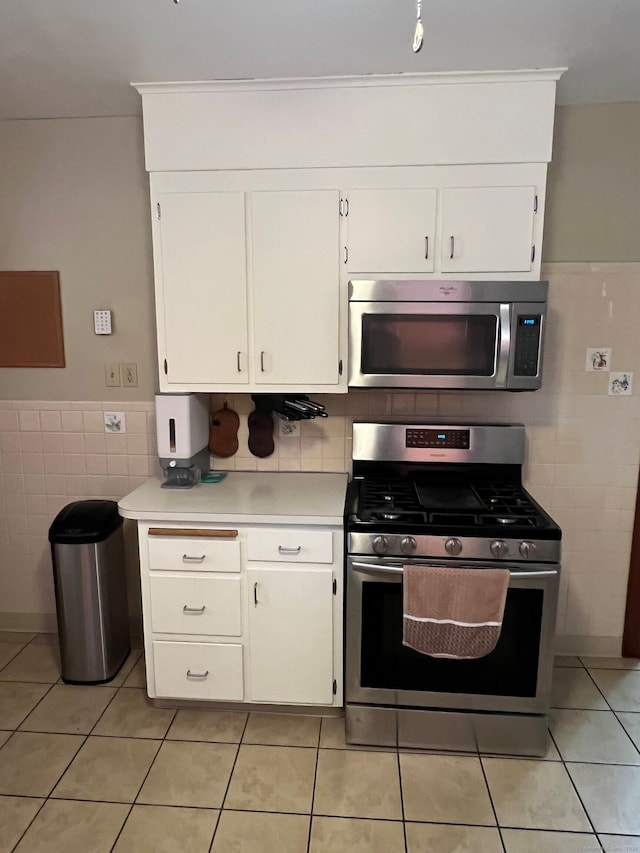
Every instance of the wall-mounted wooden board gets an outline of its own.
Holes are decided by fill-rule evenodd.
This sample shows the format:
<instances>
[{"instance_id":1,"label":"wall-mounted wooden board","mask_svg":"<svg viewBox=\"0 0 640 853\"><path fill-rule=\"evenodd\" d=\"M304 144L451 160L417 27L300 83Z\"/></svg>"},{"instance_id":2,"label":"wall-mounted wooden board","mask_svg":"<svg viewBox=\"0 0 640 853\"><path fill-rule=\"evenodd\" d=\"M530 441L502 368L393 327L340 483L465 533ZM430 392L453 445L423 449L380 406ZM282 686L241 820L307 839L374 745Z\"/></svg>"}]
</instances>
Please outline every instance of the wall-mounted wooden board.
<instances>
[{"instance_id":1,"label":"wall-mounted wooden board","mask_svg":"<svg viewBox=\"0 0 640 853\"><path fill-rule=\"evenodd\" d=\"M59 276L58 271L0 271L0 367L65 367Z\"/></svg>"}]
</instances>

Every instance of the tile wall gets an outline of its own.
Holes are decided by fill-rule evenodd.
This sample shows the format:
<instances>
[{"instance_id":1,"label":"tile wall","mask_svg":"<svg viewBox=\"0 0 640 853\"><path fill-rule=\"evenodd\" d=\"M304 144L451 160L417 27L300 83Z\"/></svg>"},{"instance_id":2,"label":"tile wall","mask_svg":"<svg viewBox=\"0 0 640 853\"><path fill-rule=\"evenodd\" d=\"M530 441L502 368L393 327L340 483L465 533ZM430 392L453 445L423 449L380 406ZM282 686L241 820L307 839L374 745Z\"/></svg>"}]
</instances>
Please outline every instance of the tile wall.
<instances>
[{"instance_id":1,"label":"tile wall","mask_svg":"<svg viewBox=\"0 0 640 853\"><path fill-rule=\"evenodd\" d=\"M608 373L584 371L587 347L611 347L611 370L634 372L640 389L640 349L637 344L636 318L640 315L640 264L552 264L542 272L550 282L550 303L543 389L534 393L415 393L353 392L345 396L313 396L326 405L331 417L301 422L297 436L277 437L274 455L258 460L247 449L247 415L254 406L249 395L214 396L214 406L226 402L240 414L239 451L232 459L214 461L215 467L234 470L349 471L351 422L355 419L408 418L460 418L524 423L528 431L528 457L524 472L526 486L563 528L563 572L558 619L558 650L566 653L615 654L620 651L640 449L640 396L608 396ZM37 627L55 612L47 532L55 513L69 501L91 497L119 498L157 472L153 403L0 401L0 626ZM127 432L123 435L105 434L102 412L125 411Z\"/></svg>"}]
</instances>

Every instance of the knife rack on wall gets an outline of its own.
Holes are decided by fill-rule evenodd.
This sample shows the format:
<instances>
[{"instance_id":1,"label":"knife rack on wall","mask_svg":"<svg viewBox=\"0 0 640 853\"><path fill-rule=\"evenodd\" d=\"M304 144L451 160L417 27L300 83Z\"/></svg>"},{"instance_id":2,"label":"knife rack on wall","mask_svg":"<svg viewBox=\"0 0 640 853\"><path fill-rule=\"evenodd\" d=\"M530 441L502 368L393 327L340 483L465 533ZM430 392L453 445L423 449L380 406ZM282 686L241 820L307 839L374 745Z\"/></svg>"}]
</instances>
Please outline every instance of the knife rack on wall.
<instances>
[{"instance_id":1,"label":"knife rack on wall","mask_svg":"<svg viewBox=\"0 0 640 853\"><path fill-rule=\"evenodd\" d=\"M318 417L329 417L325 407L320 404L309 399L307 395L291 393L293 394L261 394L251 395L257 411L263 414L273 414L286 421L295 421L311 419Z\"/></svg>"}]
</instances>

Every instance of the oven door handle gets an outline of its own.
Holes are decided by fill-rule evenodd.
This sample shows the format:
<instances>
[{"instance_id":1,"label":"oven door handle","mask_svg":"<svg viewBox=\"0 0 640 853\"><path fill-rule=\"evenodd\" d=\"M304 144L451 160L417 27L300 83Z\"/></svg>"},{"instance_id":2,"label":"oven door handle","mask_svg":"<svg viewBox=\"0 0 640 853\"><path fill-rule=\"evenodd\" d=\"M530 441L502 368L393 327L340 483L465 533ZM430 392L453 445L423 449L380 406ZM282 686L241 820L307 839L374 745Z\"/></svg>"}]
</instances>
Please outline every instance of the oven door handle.
<instances>
[{"instance_id":1,"label":"oven door handle","mask_svg":"<svg viewBox=\"0 0 640 853\"><path fill-rule=\"evenodd\" d=\"M498 359L496 371L496 388L502 388L506 387L507 382L509 355L511 336L511 328L510 305L504 303L499 305L499 330Z\"/></svg>"},{"instance_id":2,"label":"oven door handle","mask_svg":"<svg viewBox=\"0 0 640 853\"><path fill-rule=\"evenodd\" d=\"M382 566L352 561L351 566L356 569L364 571L371 574L403 574L403 566L392 566L390 565ZM510 576L515 579L521 578L526 579L558 576L558 572L555 568L546 570L528 571L511 571Z\"/></svg>"}]
</instances>

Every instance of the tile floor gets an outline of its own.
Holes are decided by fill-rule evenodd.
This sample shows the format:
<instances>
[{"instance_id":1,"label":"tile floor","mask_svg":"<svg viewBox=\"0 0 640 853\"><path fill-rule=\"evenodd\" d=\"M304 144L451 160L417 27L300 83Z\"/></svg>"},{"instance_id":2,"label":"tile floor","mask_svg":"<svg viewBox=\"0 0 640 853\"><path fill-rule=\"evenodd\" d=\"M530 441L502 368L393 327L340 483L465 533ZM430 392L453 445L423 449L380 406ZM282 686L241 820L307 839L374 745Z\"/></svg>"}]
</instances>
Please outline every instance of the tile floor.
<instances>
[{"instance_id":1,"label":"tile floor","mask_svg":"<svg viewBox=\"0 0 640 853\"><path fill-rule=\"evenodd\" d=\"M571 853L640 851L640 661L564 657L556 660L550 750L545 759L356 748L345 745L343 718L324 719L276 714L154 709L146 701L142 652L134 651L117 677L107 686L68 686L60 681L55 636L0 633L0 853L109 853L428 853Z\"/></svg>"}]
</instances>

